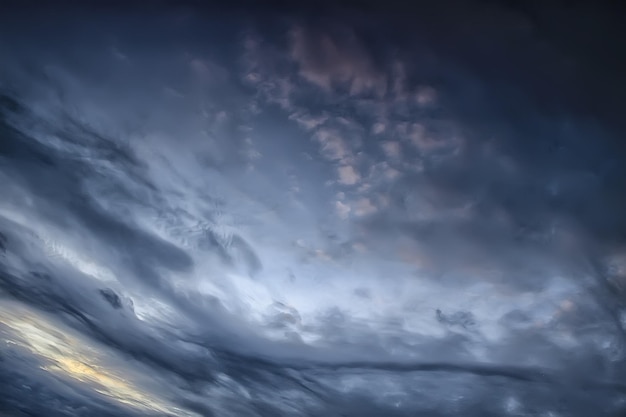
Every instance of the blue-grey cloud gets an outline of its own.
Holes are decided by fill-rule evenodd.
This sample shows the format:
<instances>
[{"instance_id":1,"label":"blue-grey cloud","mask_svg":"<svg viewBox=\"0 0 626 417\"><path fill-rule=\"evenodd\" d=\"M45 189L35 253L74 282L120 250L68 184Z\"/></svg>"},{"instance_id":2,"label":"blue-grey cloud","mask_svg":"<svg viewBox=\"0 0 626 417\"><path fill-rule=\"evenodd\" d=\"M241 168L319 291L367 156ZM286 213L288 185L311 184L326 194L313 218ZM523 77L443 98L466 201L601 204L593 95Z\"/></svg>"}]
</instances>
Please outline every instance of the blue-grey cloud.
<instances>
[{"instance_id":1,"label":"blue-grey cloud","mask_svg":"<svg viewBox=\"0 0 626 417\"><path fill-rule=\"evenodd\" d=\"M582 11L541 8L522 10L492 3L471 7L450 2L459 14L435 6L412 9L392 3L355 10L335 4L308 16L294 8L282 13L234 7L223 12L196 5L137 14L137 8L102 8L99 22L87 8L61 8L48 20L41 12L15 8L2 21L0 88L0 393L0 411L13 415L364 416L445 415L619 415L625 408L626 266L621 127L615 109L622 79L607 51L595 46L611 42ZM560 33L585 28L584 46ZM607 12L590 10L612 28Z\"/></svg>"}]
</instances>

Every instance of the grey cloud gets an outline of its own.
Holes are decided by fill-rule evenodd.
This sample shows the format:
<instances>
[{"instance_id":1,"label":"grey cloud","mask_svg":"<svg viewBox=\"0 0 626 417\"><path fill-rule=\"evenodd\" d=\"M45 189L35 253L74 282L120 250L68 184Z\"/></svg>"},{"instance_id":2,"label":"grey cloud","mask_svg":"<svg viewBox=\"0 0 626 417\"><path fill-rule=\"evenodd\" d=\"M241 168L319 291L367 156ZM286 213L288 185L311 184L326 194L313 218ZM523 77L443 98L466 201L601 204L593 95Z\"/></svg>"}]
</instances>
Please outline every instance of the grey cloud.
<instances>
[{"instance_id":1,"label":"grey cloud","mask_svg":"<svg viewBox=\"0 0 626 417\"><path fill-rule=\"evenodd\" d=\"M584 95L572 91L578 79L600 88L591 71L602 62L567 64L557 52L568 41L544 36L535 23L497 6L467 11L462 20L433 6L412 17L382 13L384 22L359 14L347 19L229 19L209 28L204 14L123 20L112 42L95 22L89 31L76 23L52 37L47 52L14 24L4 29L15 42L4 41L0 52L17 64L3 71L0 124L0 181L5 182L0 210L0 292L8 299L49 318L106 357L105 365L145 376L144 389L184 410L202 415L505 415L618 415L624 409L624 287L620 256L624 237L621 157L615 109L600 99L595 101L607 116L581 102ZM36 354L5 345L0 363L0 406L20 415L42 415L52 407L61 415L141 415L93 391L93 383L57 378L44 369ZM21 72L17 61L30 61L44 70ZM44 23L36 29L43 39L52 26ZM213 33L233 23L222 41Z\"/></svg>"},{"instance_id":2,"label":"grey cloud","mask_svg":"<svg viewBox=\"0 0 626 417\"><path fill-rule=\"evenodd\" d=\"M74 214L73 218L81 223L85 230L103 240L108 247L112 248L122 262L127 262L139 271L147 279L156 274L150 269L156 264L174 270L183 270L192 266L191 259L183 252L174 246L146 233L133 228L122 220L107 213L98 206L98 196L92 196L83 181L86 171L90 169L86 163L65 158L58 153L39 144L32 138L14 133L5 135L4 142L13 148L13 152L33 154L26 163L29 169L23 169L18 158L14 157L8 165L6 171L15 173L12 179L15 183L22 182L42 203L48 206L39 212L45 217L56 216L58 220L63 218L62 212ZM119 192L122 196L128 191L114 183L109 183L109 193ZM46 158L52 166L34 166L31 158ZM65 132L72 138L85 136L70 132ZM126 254L129 249L136 255L126 259ZM67 219L59 222L67 224ZM62 165L64 170L56 168Z\"/></svg>"}]
</instances>

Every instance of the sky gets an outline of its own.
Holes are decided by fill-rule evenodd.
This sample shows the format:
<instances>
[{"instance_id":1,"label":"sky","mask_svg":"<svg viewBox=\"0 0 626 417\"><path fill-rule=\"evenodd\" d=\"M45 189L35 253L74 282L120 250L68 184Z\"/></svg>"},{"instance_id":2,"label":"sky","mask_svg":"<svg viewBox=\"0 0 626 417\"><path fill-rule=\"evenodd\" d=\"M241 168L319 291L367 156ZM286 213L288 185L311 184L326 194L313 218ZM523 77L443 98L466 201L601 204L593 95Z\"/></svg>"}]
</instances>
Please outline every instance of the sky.
<instances>
[{"instance_id":1,"label":"sky","mask_svg":"<svg viewBox=\"0 0 626 417\"><path fill-rule=\"evenodd\" d=\"M622 106L626 91L622 7L579 2L447 1L430 5L356 0L348 2L127 3L73 2L0 7L0 416L93 416L337 416L617 416L626 414L626 151Z\"/></svg>"}]
</instances>

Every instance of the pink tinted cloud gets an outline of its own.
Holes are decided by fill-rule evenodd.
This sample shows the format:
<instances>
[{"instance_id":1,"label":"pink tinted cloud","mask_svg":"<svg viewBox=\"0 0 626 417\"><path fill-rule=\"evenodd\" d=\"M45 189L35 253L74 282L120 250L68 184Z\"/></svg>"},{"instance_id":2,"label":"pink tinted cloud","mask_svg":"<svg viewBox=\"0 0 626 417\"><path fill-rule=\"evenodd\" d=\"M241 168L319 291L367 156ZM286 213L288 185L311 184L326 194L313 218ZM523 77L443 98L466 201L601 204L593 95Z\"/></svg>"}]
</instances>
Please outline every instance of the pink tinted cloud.
<instances>
[{"instance_id":1,"label":"pink tinted cloud","mask_svg":"<svg viewBox=\"0 0 626 417\"><path fill-rule=\"evenodd\" d=\"M343 165L338 168L339 182L344 185L354 185L358 183L361 179L360 175L353 166L349 165Z\"/></svg>"},{"instance_id":2,"label":"pink tinted cloud","mask_svg":"<svg viewBox=\"0 0 626 417\"><path fill-rule=\"evenodd\" d=\"M296 27L291 32L291 57L299 66L299 73L301 77L327 91L331 91L333 87L345 83L349 84L349 91L351 95L355 95L371 91L375 92L378 96L383 96L387 90L387 79L384 74L376 70L371 59L363 47L349 31L339 36L333 36L328 33L319 33L303 27Z\"/></svg>"}]
</instances>

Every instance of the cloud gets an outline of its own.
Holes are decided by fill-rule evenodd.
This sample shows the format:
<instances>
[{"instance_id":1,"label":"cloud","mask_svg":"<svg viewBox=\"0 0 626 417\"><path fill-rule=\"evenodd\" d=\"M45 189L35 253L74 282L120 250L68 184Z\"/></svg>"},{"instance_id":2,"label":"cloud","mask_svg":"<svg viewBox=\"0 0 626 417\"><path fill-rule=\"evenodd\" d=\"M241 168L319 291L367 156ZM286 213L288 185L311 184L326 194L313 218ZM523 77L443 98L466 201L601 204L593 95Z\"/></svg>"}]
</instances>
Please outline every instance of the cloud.
<instances>
[{"instance_id":1,"label":"cloud","mask_svg":"<svg viewBox=\"0 0 626 417\"><path fill-rule=\"evenodd\" d=\"M349 165L343 165L338 167L339 182L344 185L354 185L358 183L361 178L360 174L356 171L354 167Z\"/></svg>"},{"instance_id":2,"label":"cloud","mask_svg":"<svg viewBox=\"0 0 626 417\"><path fill-rule=\"evenodd\" d=\"M372 127L372 132L375 136L376 135L383 133L385 130L385 124L384 124L380 122L376 122Z\"/></svg>"},{"instance_id":3,"label":"cloud","mask_svg":"<svg viewBox=\"0 0 626 417\"><path fill-rule=\"evenodd\" d=\"M295 112L292 96L295 90L294 82L290 74L277 70L280 59L276 57L275 47L262 43L257 34L248 33L242 42L243 54L240 60L241 79L245 84L254 88L257 93L257 98L253 103L259 99L272 104L277 105L284 110ZM257 113L261 110L254 105L255 112Z\"/></svg>"},{"instance_id":4,"label":"cloud","mask_svg":"<svg viewBox=\"0 0 626 417\"><path fill-rule=\"evenodd\" d=\"M298 113L294 113L289 117L294 120L301 126L308 131L313 130L322 125L328 120L328 117L324 115L316 117L308 114Z\"/></svg>"},{"instance_id":5,"label":"cloud","mask_svg":"<svg viewBox=\"0 0 626 417\"><path fill-rule=\"evenodd\" d=\"M399 142L393 141L386 141L381 144L383 150L388 157L392 159L398 159L401 155L401 146Z\"/></svg>"},{"instance_id":6,"label":"cloud","mask_svg":"<svg viewBox=\"0 0 626 417\"><path fill-rule=\"evenodd\" d=\"M340 30L336 33L322 32L303 26L297 26L290 31L291 48L291 57L299 64L299 74L308 81L329 92L343 84L347 84L349 95L358 95L363 93L372 92L378 96L382 96L386 93L387 81L385 76L377 71L364 48L350 31Z\"/></svg>"},{"instance_id":7,"label":"cloud","mask_svg":"<svg viewBox=\"0 0 626 417\"><path fill-rule=\"evenodd\" d=\"M7 327L6 342L11 344L14 351L19 349L26 358L28 352L33 353L42 363L42 369L60 377L68 386L73 386L86 397L91 396L103 405L107 402L110 410L129 408L126 412L131 414L156 413L173 413L176 409L172 405L145 392L131 379L139 379L135 370L116 368L117 364L106 363L106 353L98 351L95 346L91 346L68 328L61 328L35 313L16 303L10 303L13 313L5 309L1 312L2 321ZM25 369L18 367L15 371L19 373ZM43 408L53 404L39 404ZM79 397L78 402L85 401ZM15 314L16 309L20 314ZM185 413L190 416L195 414Z\"/></svg>"},{"instance_id":8,"label":"cloud","mask_svg":"<svg viewBox=\"0 0 626 417\"><path fill-rule=\"evenodd\" d=\"M2 75L0 163L0 297L0 351L0 408L14 414L89 415L413 415L597 414L599 409L617 415L623 411L624 307L622 150L610 100L586 86L602 86L585 68L603 66L556 46L568 40L536 40L537 33L496 5L456 15L431 9L418 13L356 14L349 18L308 19L306 26L290 17L215 21L191 12L182 25L171 23L160 48L148 48L137 32L159 35L170 14L120 22L116 44L132 61L121 66L108 45L87 47L76 39L111 39L97 23L81 29L70 19L63 32L43 17L29 34L15 24L3 25L8 41L1 42ZM50 39L44 55L34 39ZM30 60L38 72L19 65ZM594 45L590 29L584 43Z\"/></svg>"},{"instance_id":9,"label":"cloud","mask_svg":"<svg viewBox=\"0 0 626 417\"><path fill-rule=\"evenodd\" d=\"M347 142L337 131L330 129L319 129L314 133L313 139L320 143L322 154L331 161L342 161L348 158L353 154Z\"/></svg>"},{"instance_id":10,"label":"cloud","mask_svg":"<svg viewBox=\"0 0 626 417\"><path fill-rule=\"evenodd\" d=\"M343 219L347 218L347 217L351 211L351 207L348 205L340 201L336 201L335 204L335 208L339 217Z\"/></svg>"},{"instance_id":11,"label":"cloud","mask_svg":"<svg viewBox=\"0 0 626 417\"><path fill-rule=\"evenodd\" d=\"M427 106L432 105L436 102L437 98L437 93L435 89L431 87L419 87L416 93L415 98L418 105L423 106Z\"/></svg>"},{"instance_id":12,"label":"cloud","mask_svg":"<svg viewBox=\"0 0 626 417\"><path fill-rule=\"evenodd\" d=\"M354 212L356 216L366 216L374 213L377 211L377 207L373 204L369 198L361 198L355 202L354 207Z\"/></svg>"}]
</instances>

